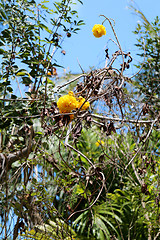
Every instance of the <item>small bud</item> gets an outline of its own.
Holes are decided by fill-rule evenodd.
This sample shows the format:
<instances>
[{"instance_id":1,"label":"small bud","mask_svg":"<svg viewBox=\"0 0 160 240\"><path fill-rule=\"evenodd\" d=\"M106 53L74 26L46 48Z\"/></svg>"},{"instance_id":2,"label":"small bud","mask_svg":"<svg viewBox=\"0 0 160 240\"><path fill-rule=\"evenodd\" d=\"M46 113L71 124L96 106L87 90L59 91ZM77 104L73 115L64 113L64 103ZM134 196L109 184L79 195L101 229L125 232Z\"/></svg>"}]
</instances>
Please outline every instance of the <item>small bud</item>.
<instances>
[{"instance_id":1,"label":"small bud","mask_svg":"<svg viewBox=\"0 0 160 240\"><path fill-rule=\"evenodd\" d=\"M56 76L57 74L56 68L54 67L51 68L52 74L52 75Z\"/></svg>"},{"instance_id":2,"label":"small bud","mask_svg":"<svg viewBox=\"0 0 160 240\"><path fill-rule=\"evenodd\" d=\"M67 32L67 37L70 38L71 37L71 33Z\"/></svg>"},{"instance_id":3,"label":"small bud","mask_svg":"<svg viewBox=\"0 0 160 240\"><path fill-rule=\"evenodd\" d=\"M20 38L17 38L17 43L20 43Z\"/></svg>"},{"instance_id":4,"label":"small bud","mask_svg":"<svg viewBox=\"0 0 160 240\"><path fill-rule=\"evenodd\" d=\"M66 51L64 50L63 50L60 52L64 55L66 55Z\"/></svg>"}]
</instances>

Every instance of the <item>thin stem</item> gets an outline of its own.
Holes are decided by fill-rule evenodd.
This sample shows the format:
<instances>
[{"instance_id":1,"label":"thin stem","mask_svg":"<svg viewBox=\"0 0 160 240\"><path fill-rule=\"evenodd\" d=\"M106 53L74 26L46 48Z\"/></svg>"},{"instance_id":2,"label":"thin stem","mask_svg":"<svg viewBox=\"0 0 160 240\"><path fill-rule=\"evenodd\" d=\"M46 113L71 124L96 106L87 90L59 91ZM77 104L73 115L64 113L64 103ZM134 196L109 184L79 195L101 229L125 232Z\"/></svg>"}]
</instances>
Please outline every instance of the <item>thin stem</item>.
<instances>
[{"instance_id":1,"label":"thin stem","mask_svg":"<svg viewBox=\"0 0 160 240\"><path fill-rule=\"evenodd\" d=\"M106 19L102 22L104 23L107 19L111 27L117 42L122 55L123 62L122 66L121 75L123 75L124 67L124 56L120 43L116 34L113 26L110 20L110 19L103 15L99 15L102 16Z\"/></svg>"},{"instance_id":2,"label":"thin stem","mask_svg":"<svg viewBox=\"0 0 160 240\"><path fill-rule=\"evenodd\" d=\"M125 171L128 167L139 153L147 140L149 137L152 131L154 125L158 120L158 116L152 123L149 131L143 143L139 148L136 153L132 158L125 168Z\"/></svg>"},{"instance_id":3,"label":"thin stem","mask_svg":"<svg viewBox=\"0 0 160 240\"><path fill-rule=\"evenodd\" d=\"M68 218L67 220L68 220L74 215L77 213L80 213L90 209L91 207L92 209L92 206L96 203L100 196L105 185L105 177L103 173L102 172L98 172L101 174L102 178L102 186L96 198L92 204L88 207L85 209L80 210L72 213Z\"/></svg>"}]
</instances>

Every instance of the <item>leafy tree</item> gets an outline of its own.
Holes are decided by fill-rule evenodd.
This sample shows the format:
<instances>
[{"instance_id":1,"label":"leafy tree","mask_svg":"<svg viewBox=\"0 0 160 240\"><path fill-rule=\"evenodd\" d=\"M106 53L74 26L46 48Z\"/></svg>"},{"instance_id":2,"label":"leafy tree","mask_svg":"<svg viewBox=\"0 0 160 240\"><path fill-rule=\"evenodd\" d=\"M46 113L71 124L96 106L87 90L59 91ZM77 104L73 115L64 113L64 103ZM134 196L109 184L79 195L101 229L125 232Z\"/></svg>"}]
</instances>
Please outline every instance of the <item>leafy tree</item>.
<instances>
[{"instance_id":1,"label":"leafy tree","mask_svg":"<svg viewBox=\"0 0 160 240\"><path fill-rule=\"evenodd\" d=\"M51 9L47 6L45 1L39 4L34 1L21 1L1 1L0 19L3 26L0 37L1 70L0 91L1 98L0 99L0 136L1 162L0 166L1 188L1 203L2 209L1 213L2 225L2 234L6 239L9 235L9 225L12 220L10 213L17 215L16 223L14 228L13 239L16 239L19 229L25 230L23 219L31 226L41 222L42 218L38 212L38 204L34 203L30 190L33 187L29 184L31 175L35 180L34 165L38 163L33 159L28 160L29 155L32 153L32 158L36 154L41 142L41 132L35 133L36 125L43 126L43 121L35 120L40 118L41 114L44 113L48 103L51 104L49 97L54 102L53 93L54 84L50 77L55 78L57 74L56 69L58 65L54 56L57 50L61 48L61 43L65 37L70 37L72 33L76 33L79 29L79 26L83 24L83 20L77 20L77 12L71 7L72 1L63 0L59 2L53 2ZM15 82L17 84L20 94L15 95ZM46 142L42 142L42 145L48 146ZM35 168L36 174L39 167ZM47 92L50 90L50 96Z\"/></svg>"},{"instance_id":2,"label":"leafy tree","mask_svg":"<svg viewBox=\"0 0 160 240\"><path fill-rule=\"evenodd\" d=\"M155 19L153 23L150 23L147 19L143 14L143 13L135 9L135 10L142 20L142 24L138 24L138 25L135 32L134 33L138 35L137 43L136 45L139 49L141 53L137 54L143 59L143 61L140 65L136 65L140 70L142 66L142 70L136 75L136 79L135 83L139 90L139 94L142 94L142 101L147 104L144 107L143 112L146 112L151 111L153 115L155 111L157 112L159 108L160 88L159 79L160 71L159 73L160 57L159 58L160 50L160 22L158 16Z\"/></svg>"}]
</instances>

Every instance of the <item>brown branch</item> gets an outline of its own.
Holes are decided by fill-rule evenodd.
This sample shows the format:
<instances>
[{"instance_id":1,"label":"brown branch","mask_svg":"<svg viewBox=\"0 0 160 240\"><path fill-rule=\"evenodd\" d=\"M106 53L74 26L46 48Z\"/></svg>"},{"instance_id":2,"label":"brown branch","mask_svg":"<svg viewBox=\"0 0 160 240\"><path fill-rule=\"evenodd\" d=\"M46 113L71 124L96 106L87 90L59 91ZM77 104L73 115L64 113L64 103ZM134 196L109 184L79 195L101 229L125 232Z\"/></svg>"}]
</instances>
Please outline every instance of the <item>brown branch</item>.
<instances>
[{"instance_id":1,"label":"brown branch","mask_svg":"<svg viewBox=\"0 0 160 240\"><path fill-rule=\"evenodd\" d=\"M87 76L87 74L82 74L77 77L75 77L75 78L60 86L57 86L57 88L58 90L64 87L77 80L82 77Z\"/></svg>"},{"instance_id":2,"label":"brown branch","mask_svg":"<svg viewBox=\"0 0 160 240\"><path fill-rule=\"evenodd\" d=\"M107 20L109 23L112 29L112 30L117 42L122 55L123 64L122 65L121 75L123 75L124 67L124 55L119 41L114 29L112 24L110 20L110 19L103 15L99 15L105 18L105 21L104 19L103 23Z\"/></svg>"},{"instance_id":3,"label":"brown branch","mask_svg":"<svg viewBox=\"0 0 160 240\"><path fill-rule=\"evenodd\" d=\"M16 224L14 227L13 238L13 240L17 240L16 239L18 236L19 222L20 217L18 216Z\"/></svg>"},{"instance_id":4,"label":"brown branch","mask_svg":"<svg viewBox=\"0 0 160 240\"><path fill-rule=\"evenodd\" d=\"M10 170L12 163L25 157L26 158L28 157L32 150L33 142L32 143L33 132L33 128L32 126L30 130L31 132L29 138L29 142L27 147L23 148L23 149L16 152L7 154L2 154L1 152L0 157L0 181L4 175L6 171L6 167L7 165L7 169Z\"/></svg>"},{"instance_id":5,"label":"brown branch","mask_svg":"<svg viewBox=\"0 0 160 240\"><path fill-rule=\"evenodd\" d=\"M1 172L0 179L2 178L5 171L6 162L8 165L8 171L11 167L12 163L25 157L27 158L29 155L31 151L31 147L29 146L27 147L26 147L23 149L14 153L11 153L7 155L1 153L0 156L0 168Z\"/></svg>"},{"instance_id":6,"label":"brown branch","mask_svg":"<svg viewBox=\"0 0 160 240\"><path fill-rule=\"evenodd\" d=\"M149 123L155 123L155 120L138 120L138 121L135 119L126 119L116 118L103 116L95 114L91 114L89 115L95 118L105 120L103 119L110 121L126 122L131 123L140 123L144 124Z\"/></svg>"},{"instance_id":7,"label":"brown branch","mask_svg":"<svg viewBox=\"0 0 160 240\"><path fill-rule=\"evenodd\" d=\"M92 164L91 160L86 157L83 153L76 149L72 146L68 144L65 145L67 146L79 154L86 159L91 166L95 169L95 167L93 163Z\"/></svg>"}]
</instances>

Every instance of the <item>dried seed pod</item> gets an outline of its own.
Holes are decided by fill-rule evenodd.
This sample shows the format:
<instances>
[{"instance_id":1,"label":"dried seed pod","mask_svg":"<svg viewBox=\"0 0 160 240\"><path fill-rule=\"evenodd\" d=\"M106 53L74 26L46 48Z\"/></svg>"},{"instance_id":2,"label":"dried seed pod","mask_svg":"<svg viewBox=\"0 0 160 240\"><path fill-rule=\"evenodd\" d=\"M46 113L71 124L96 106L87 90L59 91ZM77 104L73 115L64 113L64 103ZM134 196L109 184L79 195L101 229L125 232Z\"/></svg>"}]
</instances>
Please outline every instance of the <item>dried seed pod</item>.
<instances>
[{"instance_id":1,"label":"dried seed pod","mask_svg":"<svg viewBox=\"0 0 160 240\"><path fill-rule=\"evenodd\" d=\"M60 52L64 55L66 55L66 51L64 50L63 50Z\"/></svg>"},{"instance_id":2,"label":"dried seed pod","mask_svg":"<svg viewBox=\"0 0 160 240\"><path fill-rule=\"evenodd\" d=\"M144 115L149 112L149 105L147 103L143 106L142 110L143 114Z\"/></svg>"}]
</instances>

